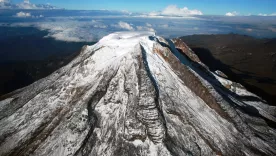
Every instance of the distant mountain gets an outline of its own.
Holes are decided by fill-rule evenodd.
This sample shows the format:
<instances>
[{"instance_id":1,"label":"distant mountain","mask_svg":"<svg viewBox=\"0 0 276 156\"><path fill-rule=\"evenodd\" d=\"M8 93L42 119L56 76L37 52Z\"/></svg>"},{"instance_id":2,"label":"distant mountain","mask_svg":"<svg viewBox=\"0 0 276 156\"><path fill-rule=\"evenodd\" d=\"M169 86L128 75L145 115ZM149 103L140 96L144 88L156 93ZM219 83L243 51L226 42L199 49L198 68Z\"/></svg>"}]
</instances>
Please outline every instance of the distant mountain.
<instances>
[{"instance_id":1,"label":"distant mountain","mask_svg":"<svg viewBox=\"0 0 276 156\"><path fill-rule=\"evenodd\" d=\"M220 72L215 73L210 71L207 66L202 63L192 50L181 40L166 40L150 32L119 32L108 35L92 46L85 46L77 57L71 62L47 77L36 82L31 85L1 97L0 106L0 155L42 155L65 156L69 155L82 156L121 156L138 155L147 156L158 155L162 156L183 155L267 155L272 156L276 155L276 126L276 107L267 105L265 101L254 94L247 91L243 86L228 79Z\"/></svg>"},{"instance_id":2,"label":"distant mountain","mask_svg":"<svg viewBox=\"0 0 276 156\"><path fill-rule=\"evenodd\" d=\"M0 0L0 9L12 9L16 8L16 5L11 3L10 0Z\"/></svg>"},{"instance_id":3,"label":"distant mountain","mask_svg":"<svg viewBox=\"0 0 276 156\"><path fill-rule=\"evenodd\" d=\"M25 0L21 3L15 4L10 1L11 0L0 0L0 9L35 9L33 10L38 9L36 10L43 9L51 10L54 9L62 9L57 7L56 7L49 4L32 4L29 0Z\"/></svg>"},{"instance_id":4,"label":"distant mountain","mask_svg":"<svg viewBox=\"0 0 276 156\"><path fill-rule=\"evenodd\" d=\"M247 36L240 35L234 34L230 34L226 35L199 35L185 36L180 38L199 56L201 61L205 63L210 69L212 71L220 70L224 72L231 79L242 84L248 89L253 92L261 96L266 100L272 105L276 105L276 39L259 39Z\"/></svg>"}]
</instances>

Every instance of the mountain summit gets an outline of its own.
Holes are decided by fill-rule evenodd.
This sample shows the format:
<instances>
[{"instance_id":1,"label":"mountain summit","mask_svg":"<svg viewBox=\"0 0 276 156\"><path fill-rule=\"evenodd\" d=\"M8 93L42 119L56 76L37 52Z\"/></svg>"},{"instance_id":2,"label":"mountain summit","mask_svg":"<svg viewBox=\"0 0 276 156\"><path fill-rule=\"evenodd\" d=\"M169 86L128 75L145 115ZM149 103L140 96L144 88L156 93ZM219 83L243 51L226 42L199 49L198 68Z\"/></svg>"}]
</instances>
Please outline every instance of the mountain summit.
<instances>
[{"instance_id":1,"label":"mountain summit","mask_svg":"<svg viewBox=\"0 0 276 156\"><path fill-rule=\"evenodd\" d=\"M220 72L212 73L180 39L174 40L166 40L150 32L117 32L109 35L100 40L96 45L84 47L79 55L70 63L47 77L36 82L31 85L13 92L1 98L0 105L0 156L6 155L67 156L126 156L130 155L143 156L208 155L246 155L250 156L259 155L276 155L276 133L275 129L276 117L276 107L267 105L264 101L257 96L249 92L242 86L229 80Z\"/></svg>"}]
</instances>

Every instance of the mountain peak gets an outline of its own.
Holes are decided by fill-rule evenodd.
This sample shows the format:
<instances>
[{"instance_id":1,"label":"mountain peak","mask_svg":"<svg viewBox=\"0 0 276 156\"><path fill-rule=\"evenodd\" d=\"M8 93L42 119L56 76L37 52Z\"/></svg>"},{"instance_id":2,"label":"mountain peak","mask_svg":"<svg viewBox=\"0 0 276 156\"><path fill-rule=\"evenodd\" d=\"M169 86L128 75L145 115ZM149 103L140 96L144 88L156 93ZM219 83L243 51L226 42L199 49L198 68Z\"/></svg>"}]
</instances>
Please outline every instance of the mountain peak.
<instances>
[{"instance_id":1,"label":"mountain peak","mask_svg":"<svg viewBox=\"0 0 276 156\"><path fill-rule=\"evenodd\" d=\"M167 40L156 35L152 32L119 32L108 35L92 46L87 46L83 48L81 53L70 63L47 77L31 85L7 95L0 102L0 155L126 155L272 155L276 155L275 130L275 113L276 107L270 106L257 96L247 91L242 86L216 74L211 72L183 42Z\"/></svg>"}]
</instances>

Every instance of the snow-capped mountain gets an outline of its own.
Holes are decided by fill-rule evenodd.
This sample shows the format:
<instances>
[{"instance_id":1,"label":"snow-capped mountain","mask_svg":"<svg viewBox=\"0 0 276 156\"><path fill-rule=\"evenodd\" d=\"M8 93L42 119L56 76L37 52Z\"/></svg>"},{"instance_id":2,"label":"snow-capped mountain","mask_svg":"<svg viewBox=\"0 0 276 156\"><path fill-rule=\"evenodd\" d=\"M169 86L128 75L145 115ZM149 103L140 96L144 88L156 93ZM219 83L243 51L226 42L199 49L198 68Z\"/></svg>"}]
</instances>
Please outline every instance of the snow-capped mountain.
<instances>
[{"instance_id":1,"label":"snow-capped mountain","mask_svg":"<svg viewBox=\"0 0 276 156\"><path fill-rule=\"evenodd\" d=\"M96 45L84 47L79 55L70 63L49 76L26 87L2 97L0 104L0 155L45 155L59 156L76 155L106 156L151 155L155 156L212 155L246 155L250 156L259 155L276 155L276 138L275 123L276 107L267 105L265 101L220 74L212 73L181 40L166 40L150 32L117 32L109 35L100 40Z\"/></svg>"},{"instance_id":2,"label":"snow-capped mountain","mask_svg":"<svg viewBox=\"0 0 276 156\"><path fill-rule=\"evenodd\" d=\"M12 9L16 7L16 5L11 3L10 0L0 0L0 9Z\"/></svg>"},{"instance_id":3,"label":"snow-capped mountain","mask_svg":"<svg viewBox=\"0 0 276 156\"><path fill-rule=\"evenodd\" d=\"M49 4L34 4L29 1L31 0L24 0L23 2L15 4L16 3L13 3L9 0L0 0L0 9L28 9L39 10L44 9L42 10L46 9L44 10L62 9L57 7L56 7Z\"/></svg>"}]
</instances>

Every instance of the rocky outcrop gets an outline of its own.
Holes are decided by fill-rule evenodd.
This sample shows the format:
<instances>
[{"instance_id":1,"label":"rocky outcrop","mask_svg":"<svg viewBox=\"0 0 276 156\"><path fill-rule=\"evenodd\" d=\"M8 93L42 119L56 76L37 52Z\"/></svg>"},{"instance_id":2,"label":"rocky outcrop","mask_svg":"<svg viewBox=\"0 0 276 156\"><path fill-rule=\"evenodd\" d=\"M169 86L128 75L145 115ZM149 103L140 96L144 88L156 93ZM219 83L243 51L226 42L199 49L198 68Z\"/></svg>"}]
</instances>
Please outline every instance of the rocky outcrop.
<instances>
[{"instance_id":1,"label":"rocky outcrop","mask_svg":"<svg viewBox=\"0 0 276 156\"><path fill-rule=\"evenodd\" d=\"M211 72L201 64L196 56L189 56L179 50L172 41L166 40L151 33L145 32L124 32L107 35L95 45L85 47L76 59L51 75L29 86L8 95L0 102L0 155L72 155L81 156L91 155L95 156L154 155L158 156L177 155L260 155L276 155L275 115L276 107L270 106L264 101L255 95L247 91L241 86L236 87L235 91L225 87L224 83L234 83Z\"/></svg>"},{"instance_id":2,"label":"rocky outcrop","mask_svg":"<svg viewBox=\"0 0 276 156\"><path fill-rule=\"evenodd\" d=\"M173 39L172 41L174 44L176 48L179 52L184 54L186 56L193 61L198 63L203 64L195 53L179 38L175 38L177 39Z\"/></svg>"}]
</instances>

